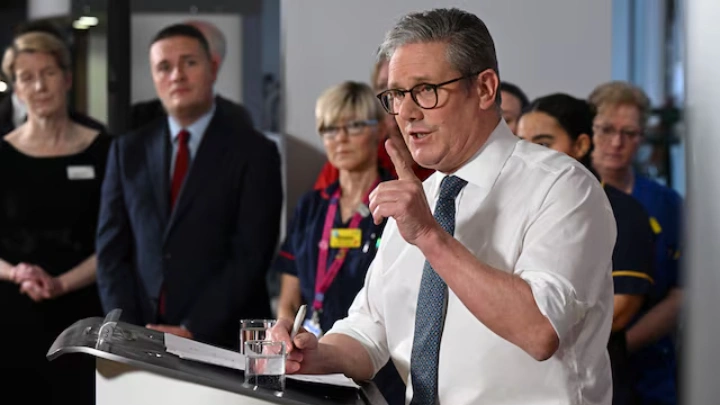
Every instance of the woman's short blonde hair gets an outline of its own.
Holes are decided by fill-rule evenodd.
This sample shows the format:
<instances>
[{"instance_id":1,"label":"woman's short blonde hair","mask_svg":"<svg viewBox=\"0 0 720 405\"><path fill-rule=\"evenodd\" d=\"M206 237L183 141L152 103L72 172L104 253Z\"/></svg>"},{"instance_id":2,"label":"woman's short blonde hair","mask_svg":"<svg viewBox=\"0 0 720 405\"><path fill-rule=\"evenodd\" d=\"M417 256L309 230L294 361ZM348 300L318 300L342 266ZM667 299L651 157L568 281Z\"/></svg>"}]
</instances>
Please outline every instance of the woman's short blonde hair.
<instances>
[{"instance_id":1,"label":"woman's short blonde hair","mask_svg":"<svg viewBox=\"0 0 720 405\"><path fill-rule=\"evenodd\" d=\"M588 100L596 109L601 114L605 109L610 108L627 105L636 107L640 114L640 126L644 128L650 115L651 109L650 100L643 90L636 86L626 82L620 81L613 81L601 85L595 88L589 96Z\"/></svg>"},{"instance_id":2,"label":"woman's short blonde hair","mask_svg":"<svg viewBox=\"0 0 720 405\"><path fill-rule=\"evenodd\" d=\"M39 52L51 54L55 59L60 69L66 72L70 70L71 62L71 58L70 53L66 45L58 38L48 33L42 32L30 32L21 35L15 38L11 46L6 49L2 61L2 72L11 81L15 82L15 62L19 54L24 53L32 53Z\"/></svg>"},{"instance_id":3,"label":"woman's short blonde hair","mask_svg":"<svg viewBox=\"0 0 720 405\"><path fill-rule=\"evenodd\" d=\"M368 85L360 82L347 81L326 90L321 94L316 103L315 113L316 121L316 129L319 133L326 127L334 125L343 120L375 120L379 123L384 119L385 113L373 91Z\"/></svg>"}]
</instances>

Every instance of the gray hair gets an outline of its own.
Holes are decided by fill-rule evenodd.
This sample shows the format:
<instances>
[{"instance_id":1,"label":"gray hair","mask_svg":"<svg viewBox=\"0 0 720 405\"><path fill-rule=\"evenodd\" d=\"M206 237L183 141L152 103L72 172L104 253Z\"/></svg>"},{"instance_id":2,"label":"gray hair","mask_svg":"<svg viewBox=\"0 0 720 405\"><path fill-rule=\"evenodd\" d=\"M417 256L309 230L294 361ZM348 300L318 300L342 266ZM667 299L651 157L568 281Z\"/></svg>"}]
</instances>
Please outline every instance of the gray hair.
<instances>
[{"instance_id":1,"label":"gray hair","mask_svg":"<svg viewBox=\"0 0 720 405\"><path fill-rule=\"evenodd\" d=\"M484 22L475 15L455 8L445 8L413 13L407 15L401 18L387 34L378 52L378 59L385 58L390 59L396 50L403 45L418 43L441 42L447 43L447 59L451 66L463 75L470 75L482 72L487 69L492 69L499 75L497 59L493 40Z\"/></svg>"}]
</instances>

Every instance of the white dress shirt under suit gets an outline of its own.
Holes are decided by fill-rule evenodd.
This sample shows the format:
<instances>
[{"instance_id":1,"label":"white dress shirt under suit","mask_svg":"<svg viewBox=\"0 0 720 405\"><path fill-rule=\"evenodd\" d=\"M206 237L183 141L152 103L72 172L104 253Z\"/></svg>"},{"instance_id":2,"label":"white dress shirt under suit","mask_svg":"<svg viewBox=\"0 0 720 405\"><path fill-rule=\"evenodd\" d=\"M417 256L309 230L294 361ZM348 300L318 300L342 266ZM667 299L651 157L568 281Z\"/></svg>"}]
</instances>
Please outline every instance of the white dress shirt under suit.
<instances>
[{"instance_id":1,"label":"white dress shirt under suit","mask_svg":"<svg viewBox=\"0 0 720 405\"><path fill-rule=\"evenodd\" d=\"M553 326L559 338L559 349L549 360L539 362L518 347L495 334L471 314L452 290L448 291L447 312L440 350L439 369L439 399L442 404L540 405L545 404L611 404L612 387L610 365L606 347L611 328L613 309L613 292L611 260L616 233L612 210L599 181L575 160L565 155L537 145L518 140L502 119L481 150L466 164L453 174L469 182L456 198L456 238L480 260L490 266L520 277L530 285L537 305ZM381 245L367 276L364 287L357 296L346 319L338 321L328 333L343 333L359 341L369 351L376 373L390 356L404 380L408 383L407 402L413 397L409 372L417 300L425 257L420 250L402 239L394 220L390 219L383 234ZM438 171L422 184L431 207L435 206L443 174Z\"/></svg>"}]
</instances>

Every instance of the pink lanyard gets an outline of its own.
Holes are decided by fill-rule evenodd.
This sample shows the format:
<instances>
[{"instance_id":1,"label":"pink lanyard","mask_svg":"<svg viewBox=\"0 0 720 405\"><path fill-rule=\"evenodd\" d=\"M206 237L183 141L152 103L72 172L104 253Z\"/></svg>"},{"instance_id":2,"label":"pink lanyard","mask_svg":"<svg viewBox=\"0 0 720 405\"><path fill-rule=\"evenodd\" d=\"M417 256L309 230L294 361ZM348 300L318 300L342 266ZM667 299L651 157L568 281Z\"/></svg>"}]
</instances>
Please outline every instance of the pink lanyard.
<instances>
[{"instance_id":1,"label":"pink lanyard","mask_svg":"<svg viewBox=\"0 0 720 405\"><path fill-rule=\"evenodd\" d=\"M329 243L335 217L341 192L340 186L332 196L325 220L322 238L319 244L319 251L315 287L315 292L313 306L313 310L317 312L322 309L324 299L324 295L334 280L345 261L347 254L348 248L340 248L335 258L328 269L327 264L329 249ZM363 217L359 212L355 212L349 224L348 228L353 229L358 227ZM379 183L379 177L368 191L363 199L363 203L367 205L369 202L369 194Z\"/></svg>"}]
</instances>

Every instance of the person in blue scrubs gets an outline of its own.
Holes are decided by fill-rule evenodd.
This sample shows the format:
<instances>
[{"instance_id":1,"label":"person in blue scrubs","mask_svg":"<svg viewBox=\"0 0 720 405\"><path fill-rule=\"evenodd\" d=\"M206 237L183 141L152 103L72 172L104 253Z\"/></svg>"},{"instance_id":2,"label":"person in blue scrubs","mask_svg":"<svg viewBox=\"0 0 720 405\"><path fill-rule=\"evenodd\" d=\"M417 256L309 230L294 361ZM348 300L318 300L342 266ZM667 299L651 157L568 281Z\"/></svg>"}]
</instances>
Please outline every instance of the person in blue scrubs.
<instances>
[{"instance_id":1,"label":"person in blue scrubs","mask_svg":"<svg viewBox=\"0 0 720 405\"><path fill-rule=\"evenodd\" d=\"M654 239L648 215L640 203L631 197L611 186L603 184L616 221L617 237L612 259L613 267L614 305L612 331L609 339L608 346L613 376L613 405L633 405L633 380L630 369L625 336L627 326L641 308L651 288ZM519 121L517 135L523 139L565 153L579 161L592 171L590 164L590 155L593 148L591 137L594 108L585 101L565 94L558 93L535 99L526 109Z\"/></svg>"},{"instance_id":2,"label":"person in blue scrubs","mask_svg":"<svg viewBox=\"0 0 720 405\"><path fill-rule=\"evenodd\" d=\"M593 138L595 145L593 156L593 165L605 183L609 184L637 199L649 213L656 240L654 281L647 301L627 332L627 346L631 354L631 365L637 379L636 388L639 403L643 405L673 405L678 403L677 364L673 335L676 331L682 296L680 269L682 222L682 200L678 193L671 189L636 173L632 168L633 160L642 140L650 109L649 99L641 89L625 82L611 82L598 86L589 97L589 102L595 106L598 112L593 123Z\"/></svg>"},{"instance_id":3,"label":"person in blue scrubs","mask_svg":"<svg viewBox=\"0 0 720 405\"><path fill-rule=\"evenodd\" d=\"M369 86L355 82L344 82L325 91L316 102L316 126L325 148L328 160L339 172L339 179L325 188L308 192L298 202L284 242L272 269L282 274L277 318L293 319L302 303L308 305L304 328L320 336L338 320L346 317L353 300L363 286L366 274L375 256L386 220L376 225L368 208L370 192L381 182L391 179L390 174L380 168L377 157L378 142L385 138L385 114ZM391 405L404 403L405 385L391 362L376 375L375 383Z\"/></svg>"}]
</instances>

